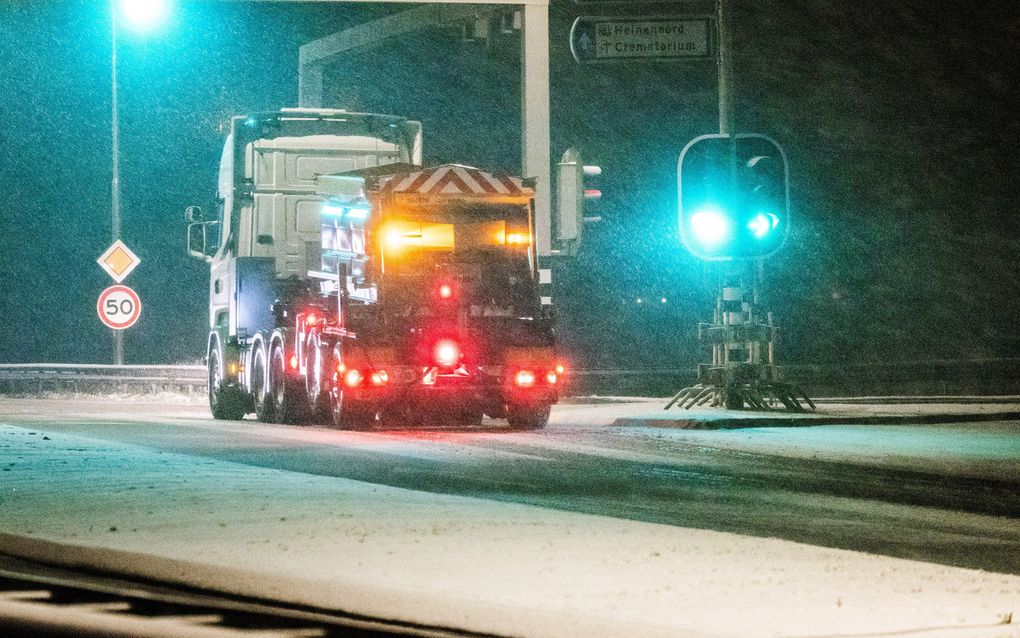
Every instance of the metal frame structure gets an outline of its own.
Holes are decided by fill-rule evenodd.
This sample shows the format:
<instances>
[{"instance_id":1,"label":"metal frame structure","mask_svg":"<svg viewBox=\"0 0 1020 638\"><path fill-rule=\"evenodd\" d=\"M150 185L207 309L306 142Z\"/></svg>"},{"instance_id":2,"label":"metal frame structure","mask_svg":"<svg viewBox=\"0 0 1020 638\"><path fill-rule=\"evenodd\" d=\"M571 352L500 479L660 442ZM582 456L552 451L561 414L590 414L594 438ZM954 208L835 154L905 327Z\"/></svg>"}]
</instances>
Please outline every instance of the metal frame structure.
<instances>
[{"instance_id":1,"label":"metal frame structure","mask_svg":"<svg viewBox=\"0 0 1020 638\"><path fill-rule=\"evenodd\" d=\"M522 114L522 176L537 179L535 205L537 254L541 257L553 255L552 242L552 206L550 120L549 0L310 0L315 2L400 3L424 5L342 31L305 44L299 50L299 107L322 107L322 74L324 66L345 53L378 45L393 37L472 18L478 18L507 6L520 7L522 40ZM255 0L266 2L292 2L304 0Z\"/></svg>"},{"instance_id":2,"label":"metal frame structure","mask_svg":"<svg viewBox=\"0 0 1020 638\"><path fill-rule=\"evenodd\" d=\"M761 411L772 410L779 404L792 411L804 411L804 404L815 410L815 404L798 385L784 380L780 368L776 365L774 348L778 330L771 312L763 312L760 285L762 269L759 261L731 263L731 271L724 281L717 299L712 324L699 324L698 334L700 342L711 346L712 362L698 366L698 383L677 392L666 405L665 410L677 404L687 409L702 405L739 410L746 408Z\"/></svg>"}]
</instances>

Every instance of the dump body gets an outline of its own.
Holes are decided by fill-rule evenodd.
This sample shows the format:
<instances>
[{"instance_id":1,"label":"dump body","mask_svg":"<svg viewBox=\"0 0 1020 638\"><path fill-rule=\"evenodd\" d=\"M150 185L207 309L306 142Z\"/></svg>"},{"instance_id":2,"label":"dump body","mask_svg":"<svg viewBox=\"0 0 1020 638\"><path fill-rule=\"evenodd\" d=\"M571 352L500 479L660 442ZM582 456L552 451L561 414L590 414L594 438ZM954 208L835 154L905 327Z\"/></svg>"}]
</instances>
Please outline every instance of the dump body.
<instances>
[{"instance_id":1,"label":"dump body","mask_svg":"<svg viewBox=\"0 0 1020 638\"><path fill-rule=\"evenodd\" d=\"M355 415L374 414L402 419L424 414L431 420L479 421L483 413L520 423L522 427L540 427L559 391L552 326L540 303L534 250L533 189L520 178L496 175L466 166L452 165L429 168L393 166L320 178L323 195L329 197L323 215L324 271L339 273L346 285L342 290L342 326L354 335L342 340L335 356L345 374L338 374L333 392Z\"/></svg>"}]
</instances>

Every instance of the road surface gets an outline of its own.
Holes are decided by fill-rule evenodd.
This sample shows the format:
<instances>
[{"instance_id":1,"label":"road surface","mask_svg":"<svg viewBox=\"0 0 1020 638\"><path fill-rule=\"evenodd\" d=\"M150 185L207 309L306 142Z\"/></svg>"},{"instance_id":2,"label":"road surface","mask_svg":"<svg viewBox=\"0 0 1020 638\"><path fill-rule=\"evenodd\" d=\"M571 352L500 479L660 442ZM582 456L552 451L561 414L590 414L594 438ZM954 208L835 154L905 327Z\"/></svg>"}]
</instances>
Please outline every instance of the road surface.
<instances>
[{"instance_id":1,"label":"road surface","mask_svg":"<svg viewBox=\"0 0 1020 638\"><path fill-rule=\"evenodd\" d=\"M955 617L969 627L991 627L1014 611L994 606L999 598L1020 600L1020 423L1013 421L931 425L778 427L707 431L612 426L613 418L651 405L558 405L549 428L538 432L510 432L498 421L478 430L427 429L354 433L324 428L212 421L203 405L188 403L79 402L4 399L0 401L0 485L19 486L21 495L6 489L0 502L0 532L22 537L89 544L101 530L103 547L146 552L147 543L122 541L145 526L144 490L169 485L201 505L203 513L221 513L217 540L229 548L229 531L245 524L228 515L230 492L204 494L203 476L223 476L225 486L244 472L269 471L279 474L252 474L253 497L263 498L275 475L314 485L352 485L384 495L414 493L429 513L449 503L482 503L487 519L518 521L543 511L589 515L568 519L575 535L589 524L597 538L574 537L578 549L612 553L599 536L600 524L629 526L621 538L646 532L703 539L705 554L714 554L717 539L751 539L762 544L789 540L768 550L780 557L790 547L826 548L908 560L868 567L857 576L865 589L890 573L932 569L949 583L944 590L972 588L990 607L980 621L960 612ZM67 470L60 466L80 467L82 493L96 488L85 476L119 475L102 501L62 521L53 506L76 484L74 476L62 475L65 492L36 500L26 492L46 485L47 472ZM759 618L758 627L781 633L827 632L841 626L825 622L796 624L777 615L772 626ZM320 511L321 521L305 507L295 512L309 530L324 529L343 514L331 506ZM944 622L894 613L885 630L918 630ZM743 595L766 598L777 590L767 573L749 583L744 575ZM463 534L472 552L505 551L505 537L486 550L476 528ZM693 632L743 632L721 620L684 626ZM973 569L989 573L999 588L989 599L987 584L972 584ZM786 574L801 594L830 584L805 582ZM457 545L458 526L432 530ZM125 521L92 516L106 506ZM122 508L111 494L124 494L134 505ZM297 536L276 550L296 552ZM477 573L471 587L484 587L486 573ZM637 620L625 610L611 617L628 622ZM417 528L423 519L409 516L403 525ZM877 627L848 623L847 629L872 631ZM675 574L665 579L681 590L693 583L675 582ZM565 605L567 611L585 616L585 607ZM645 556L659 556L667 551L651 548ZM754 570L755 560L748 558L743 569ZM276 512L280 503L258 505ZM375 539L366 527L361 541ZM60 449L35 459L47 447ZM3 513L19 512L17 522ZM45 503L47 514L33 514ZM920 609L942 605L927 601Z\"/></svg>"}]
</instances>

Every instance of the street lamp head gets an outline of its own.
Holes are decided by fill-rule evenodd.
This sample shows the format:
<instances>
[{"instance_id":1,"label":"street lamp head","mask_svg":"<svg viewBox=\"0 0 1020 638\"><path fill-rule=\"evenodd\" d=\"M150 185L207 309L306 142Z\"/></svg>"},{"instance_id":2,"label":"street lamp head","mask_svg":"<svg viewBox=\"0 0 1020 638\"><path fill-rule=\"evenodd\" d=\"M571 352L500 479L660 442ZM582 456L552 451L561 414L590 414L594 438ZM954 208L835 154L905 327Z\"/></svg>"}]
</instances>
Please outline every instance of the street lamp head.
<instances>
[{"instance_id":1,"label":"street lamp head","mask_svg":"<svg viewBox=\"0 0 1020 638\"><path fill-rule=\"evenodd\" d=\"M169 0L117 0L116 9L121 22L131 30L140 31L150 31L160 26L169 15Z\"/></svg>"}]
</instances>

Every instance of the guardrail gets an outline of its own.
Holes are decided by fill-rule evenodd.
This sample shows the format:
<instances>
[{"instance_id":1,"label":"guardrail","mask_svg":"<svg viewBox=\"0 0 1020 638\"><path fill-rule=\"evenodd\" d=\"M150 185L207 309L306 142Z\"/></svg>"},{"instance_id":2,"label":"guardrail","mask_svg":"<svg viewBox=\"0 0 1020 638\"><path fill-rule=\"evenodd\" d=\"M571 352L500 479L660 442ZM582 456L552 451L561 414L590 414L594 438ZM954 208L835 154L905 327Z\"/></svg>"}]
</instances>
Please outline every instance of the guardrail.
<instances>
[{"instance_id":1,"label":"guardrail","mask_svg":"<svg viewBox=\"0 0 1020 638\"><path fill-rule=\"evenodd\" d=\"M1020 395L1020 358L997 358L993 359L912 361L884 363L808 364L779 365L785 379L798 383L811 397L883 396ZM667 396L697 382L696 365L690 367L646 370L634 369L588 370L580 369L571 372L570 393L580 395Z\"/></svg>"},{"instance_id":2,"label":"guardrail","mask_svg":"<svg viewBox=\"0 0 1020 638\"><path fill-rule=\"evenodd\" d=\"M798 382L812 397L885 396L962 396L1020 395L1020 358L974 360L945 360L872 364L815 365L809 364L781 366L785 377ZM148 393L166 391L200 394L206 392L207 374L203 365L126 365L33 363L29 364L0 364L0 394L23 394L53 392L107 393L112 392ZM696 383L695 367L685 368L635 369L578 369L568 372L567 393L579 396L669 396L681 388Z\"/></svg>"},{"instance_id":3,"label":"guardrail","mask_svg":"<svg viewBox=\"0 0 1020 638\"><path fill-rule=\"evenodd\" d=\"M0 394L23 394L52 392L103 393L119 392L132 393L181 392L188 393L202 393L206 392L207 378L206 367L199 365L122 365L45 363L47 364L0 364Z\"/></svg>"}]
</instances>

